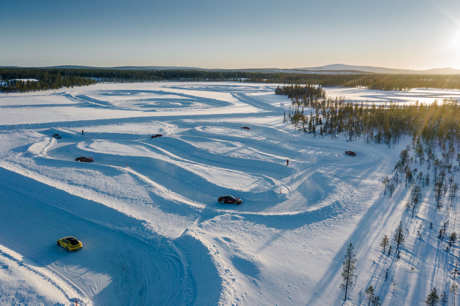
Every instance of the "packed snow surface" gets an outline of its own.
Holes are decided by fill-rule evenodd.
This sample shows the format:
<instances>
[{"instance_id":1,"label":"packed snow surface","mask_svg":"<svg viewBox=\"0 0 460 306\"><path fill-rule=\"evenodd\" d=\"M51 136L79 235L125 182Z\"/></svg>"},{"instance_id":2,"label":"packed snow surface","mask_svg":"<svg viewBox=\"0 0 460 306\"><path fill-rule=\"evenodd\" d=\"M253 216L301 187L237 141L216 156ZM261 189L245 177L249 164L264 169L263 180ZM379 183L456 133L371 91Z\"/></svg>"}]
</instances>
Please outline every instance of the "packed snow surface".
<instances>
[{"instance_id":1,"label":"packed snow surface","mask_svg":"<svg viewBox=\"0 0 460 306\"><path fill-rule=\"evenodd\" d=\"M0 304L67 305L76 301L83 305L342 305L343 292L340 288L343 259L347 245L352 241L358 259L356 284L347 303L357 306L365 302L363 291L372 282L385 305L420 305L433 284L441 284L447 277L441 266L447 263L434 251L436 241L426 240L423 249L398 262L411 272L399 272L394 294L390 283L382 280L386 257L382 257L379 247L381 236L392 233L404 212L403 202L408 191L397 191L391 200L383 196L381 178L391 174L400 152L408 143L404 140L394 148L359 141L347 142L342 138L316 138L296 132L290 124L283 122L283 113L289 110L289 98L273 94L277 85L237 83L141 83L137 84L99 84L86 87L34 93L0 94ZM406 92L384 92L361 89L325 88L329 97L341 96L360 102L433 102L435 98L460 98L459 91L414 90ZM81 250L69 253L55 244L58 238L72 235L84 243ZM235 195L243 200L242 206L217 203L221 195ZM75 162L78 156L93 157L93 163ZM344 150L355 150L357 157L344 156ZM419 258L420 253L441 258ZM422 208L419 217L432 212ZM420 244L413 237L406 244ZM51 138L57 132L62 139ZM164 136L151 139L156 133Z\"/></svg>"}]
</instances>

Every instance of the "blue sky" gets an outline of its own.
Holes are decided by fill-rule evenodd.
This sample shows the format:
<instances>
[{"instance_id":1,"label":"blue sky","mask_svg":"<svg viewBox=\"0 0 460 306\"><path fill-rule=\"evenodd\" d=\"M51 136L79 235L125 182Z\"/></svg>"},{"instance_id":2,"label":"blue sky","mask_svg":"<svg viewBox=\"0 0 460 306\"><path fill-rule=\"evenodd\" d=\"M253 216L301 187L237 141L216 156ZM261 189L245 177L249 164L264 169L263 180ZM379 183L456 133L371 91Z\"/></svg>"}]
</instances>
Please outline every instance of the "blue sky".
<instances>
[{"instance_id":1,"label":"blue sky","mask_svg":"<svg viewBox=\"0 0 460 306\"><path fill-rule=\"evenodd\" d=\"M223 1L216 0L124 1L46 1L2 1L0 13L0 66L31 66L82 65L106 67L121 66L188 66L208 68L264 68L268 67L287 68L310 67L338 63L412 69L427 69L437 67L451 67L460 69L460 0L389 0L385 1L353 0L331 0L319 1L295 0L275 1L271 0Z\"/></svg>"}]
</instances>

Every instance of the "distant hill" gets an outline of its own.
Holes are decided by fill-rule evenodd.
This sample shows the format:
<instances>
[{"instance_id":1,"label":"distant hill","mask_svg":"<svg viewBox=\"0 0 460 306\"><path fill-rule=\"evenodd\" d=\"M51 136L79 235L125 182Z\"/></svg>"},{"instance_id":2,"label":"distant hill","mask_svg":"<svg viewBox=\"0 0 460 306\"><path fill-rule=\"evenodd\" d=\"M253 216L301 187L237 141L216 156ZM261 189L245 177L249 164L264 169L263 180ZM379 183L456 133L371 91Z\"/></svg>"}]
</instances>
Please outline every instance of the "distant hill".
<instances>
[{"instance_id":1,"label":"distant hill","mask_svg":"<svg viewBox=\"0 0 460 306\"><path fill-rule=\"evenodd\" d=\"M97 67L73 65L67 65L44 67L50 69L54 68L67 69L106 69L129 70L184 70L219 71L236 71L262 73L292 73L315 74L357 74L368 73L391 74L426 74L437 75L460 74L460 70L452 68L437 68L426 70L419 70L397 69L381 67L348 65L342 64L332 64L323 66L316 67L288 69L276 68L253 68L233 69L211 68L188 67L178 66L129 66L107 67ZM21 68L11 66L9 67L4 66L4 68Z\"/></svg>"},{"instance_id":2,"label":"distant hill","mask_svg":"<svg viewBox=\"0 0 460 306\"><path fill-rule=\"evenodd\" d=\"M300 70L312 72L313 71L357 71L374 73L393 74L460 74L460 70L452 68L437 68L426 70L418 70L398 69L386 68L382 67L364 66L360 66L340 64L334 64L325 66L306 68L299 68L294 70Z\"/></svg>"},{"instance_id":3,"label":"distant hill","mask_svg":"<svg viewBox=\"0 0 460 306\"><path fill-rule=\"evenodd\" d=\"M43 67L50 69L54 68L67 69L106 69L127 70L204 70L203 68L189 67L166 66L129 66L107 67L93 67L89 66L69 65L60 65L62 66L57 66Z\"/></svg>"}]
</instances>

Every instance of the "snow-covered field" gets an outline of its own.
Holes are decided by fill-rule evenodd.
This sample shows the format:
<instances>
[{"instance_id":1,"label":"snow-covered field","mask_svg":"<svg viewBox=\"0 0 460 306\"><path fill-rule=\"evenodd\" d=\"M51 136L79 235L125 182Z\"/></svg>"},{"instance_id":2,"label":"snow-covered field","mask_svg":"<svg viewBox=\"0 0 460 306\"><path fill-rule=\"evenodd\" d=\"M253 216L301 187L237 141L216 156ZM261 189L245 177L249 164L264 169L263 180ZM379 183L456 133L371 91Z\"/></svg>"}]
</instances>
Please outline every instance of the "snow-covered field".
<instances>
[{"instance_id":1,"label":"snow-covered field","mask_svg":"<svg viewBox=\"0 0 460 306\"><path fill-rule=\"evenodd\" d=\"M445 253L439 252L435 235L426 230L424 239L416 240L416 231L426 216L437 212L421 205L417 223L410 228L401 260L390 265L390 259L382 254L379 245L383 234L391 235L405 214L404 204L409 194L408 188L398 188L392 198L383 196L382 177L391 174L400 152L408 144L408 138L393 148L342 139L318 138L294 132L292 126L283 122L283 114L291 102L286 97L273 95L276 85L237 83L138 83L132 84L100 84L86 87L34 93L0 95L0 305L21 304L68 305L76 300L82 305L342 305L344 292L340 289L343 258L348 244L353 243L357 257L357 282L346 303L357 305L364 303L364 291L371 283L385 305L420 305L433 285L447 288L451 262ZM460 97L460 91L415 90L407 92L386 92L341 88L325 88L329 97L342 96L358 101L432 102L435 98ZM74 235L84 244L82 251L69 253L56 245L57 238ZM241 206L219 204L216 199L227 193L244 199ZM94 163L75 163L78 156L93 157ZM342 154L349 148L359 153L355 158ZM391 266L390 280L384 281L384 270ZM58 132L63 139L50 138ZM151 139L157 132L164 137ZM397 284L393 294L393 279Z\"/></svg>"}]
</instances>

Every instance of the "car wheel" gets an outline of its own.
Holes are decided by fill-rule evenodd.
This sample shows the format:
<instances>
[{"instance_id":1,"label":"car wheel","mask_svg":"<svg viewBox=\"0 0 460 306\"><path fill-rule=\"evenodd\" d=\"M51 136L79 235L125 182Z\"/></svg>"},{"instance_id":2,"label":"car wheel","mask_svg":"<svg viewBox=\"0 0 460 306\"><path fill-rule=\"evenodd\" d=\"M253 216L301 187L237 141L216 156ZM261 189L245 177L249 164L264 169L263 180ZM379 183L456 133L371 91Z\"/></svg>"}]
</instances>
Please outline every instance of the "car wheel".
<instances>
[{"instance_id":1,"label":"car wheel","mask_svg":"<svg viewBox=\"0 0 460 306\"><path fill-rule=\"evenodd\" d=\"M70 252L69 247L66 247L66 249L69 253Z\"/></svg>"},{"instance_id":2,"label":"car wheel","mask_svg":"<svg viewBox=\"0 0 460 306\"><path fill-rule=\"evenodd\" d=\"M220 203L225 204L225 201L223 200L221 200Z\"/></svg>"},{"instance_id":3,"label":"car wheel","mask_svg":"<svg viewBox=\"0 0 460 306\"><path fill-rule=\"evenodd\" d=\"M60 246L59 240L58 242L57 240L57 245Z\"/></svg>"}]
</instances>

